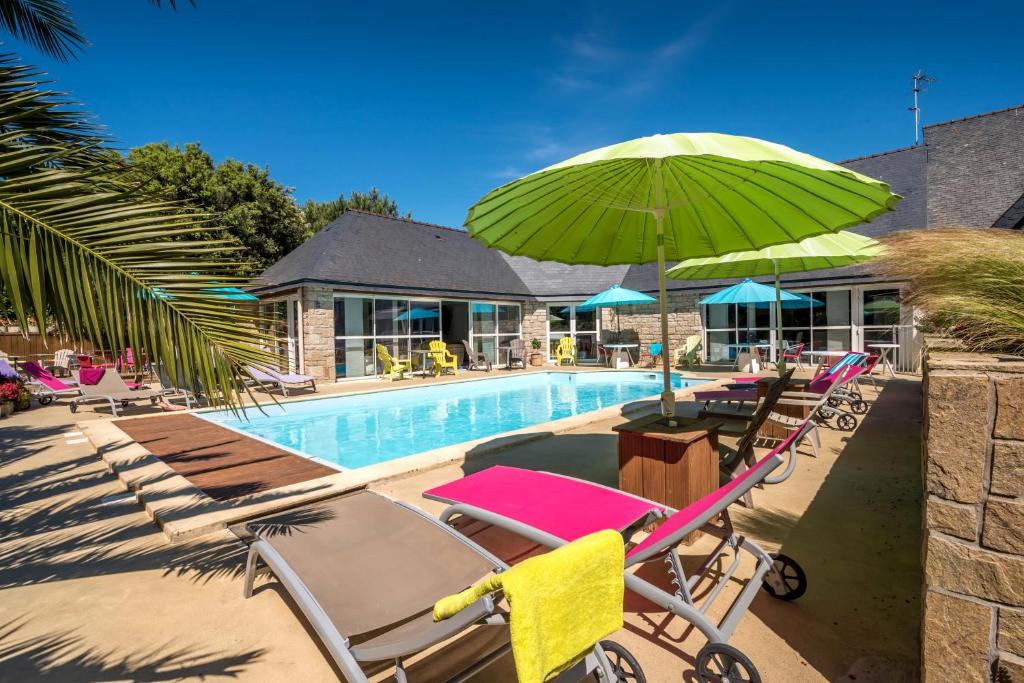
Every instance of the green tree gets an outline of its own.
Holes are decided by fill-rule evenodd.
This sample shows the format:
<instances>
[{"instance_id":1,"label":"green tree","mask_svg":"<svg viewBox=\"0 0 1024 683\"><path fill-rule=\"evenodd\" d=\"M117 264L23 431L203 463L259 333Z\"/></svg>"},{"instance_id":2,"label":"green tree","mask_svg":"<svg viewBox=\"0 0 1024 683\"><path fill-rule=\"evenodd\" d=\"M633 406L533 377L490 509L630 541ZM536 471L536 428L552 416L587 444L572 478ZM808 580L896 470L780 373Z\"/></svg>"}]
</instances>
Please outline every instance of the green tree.
<instances>
[{"instance_id":1,"label":"green tree","mask_svg":"<svg viewBox=\"0 0 1024 683\"><path fill-rule=\"evenodd\" d=\"M337 199L321 202L313 200L307 200L303 206L302 211L307 229L310 234L316 233L343 214L346 210L353 209L388 216L409 218L413 217L411 211L401 215L396 201L392 200L386 193L382 193L375 187L371 187L370 191L366 193L354 191L347 197L342 192Z\"/></svg>"},{"instance_id":2,"label":"green tree","mask_svg":"<svg viewBox=\"0 0 1024 683\"><path fill-rule=\"evenodd\" d=\"M257 274L299 245L311 234L290 190L271 178L268 170L257 165L229 159L218 164L196 143L189 143L183 148L163 142L150 144L132 149L127 158L130 178L146 193L165 197L214 214L218 224L243 245L243 258L248 262L242 274Z\"/></svg>"}]
</instances>

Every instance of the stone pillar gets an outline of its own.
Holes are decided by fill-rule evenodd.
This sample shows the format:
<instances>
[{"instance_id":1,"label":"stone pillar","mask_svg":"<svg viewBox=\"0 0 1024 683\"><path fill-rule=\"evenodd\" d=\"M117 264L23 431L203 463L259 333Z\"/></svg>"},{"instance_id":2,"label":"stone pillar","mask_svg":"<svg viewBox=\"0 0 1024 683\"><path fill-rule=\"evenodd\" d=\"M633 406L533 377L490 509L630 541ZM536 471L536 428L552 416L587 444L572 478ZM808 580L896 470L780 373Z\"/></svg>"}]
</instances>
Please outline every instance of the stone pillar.
<instances>
[{"instance_id":1,"label":"stone pillar","mask_svg":"<svg viewBox=\"0 0 1024 683\"><path fill-rule=\"evenodd\" d=\"M531 343L533 339L538 339L541 343L540 353L546 353L547 317L547 307L544 302L526 301L521 304L522 318L522 337L526 345L528 354L535 352Z\"/></svg>"},{"instance_id":2,"label":"stone pillar","mask_svg":"<svg viewBox=\"0 0 1024 683\"><path fill-rule=\"evenodd\" d=\"M335 381L334 327L333 290L327 288L311 287L302 287L302 349L304 373L322 381Z\"/></svg>"},{"instance_id":3,"label":"stone pillar","mask_svg":"<svg viewBox=\"0 0 1024 683\"><path fill-rule=\"evenodd\" d=\"M925 487L924 602L922 633L922 677L927 683L956 682L1024 681L1024 361L943 350L932 341L925 361L923 447Z\"/></svg>"}]
</instances>

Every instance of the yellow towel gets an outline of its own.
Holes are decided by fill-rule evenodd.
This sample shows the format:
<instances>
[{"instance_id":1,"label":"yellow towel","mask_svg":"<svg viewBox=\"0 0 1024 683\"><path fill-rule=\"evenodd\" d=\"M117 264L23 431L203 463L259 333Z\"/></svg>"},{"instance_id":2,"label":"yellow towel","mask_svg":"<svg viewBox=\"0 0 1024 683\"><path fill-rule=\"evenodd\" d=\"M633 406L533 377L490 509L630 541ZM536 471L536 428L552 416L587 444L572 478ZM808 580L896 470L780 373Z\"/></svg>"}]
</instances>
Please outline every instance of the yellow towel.
<instances>
[{"instance_id":1,"label":"yellow towel","mask_svg":"<svg viewBox=\"0 0 1024 683\"><path fill-rule=\"evenodd\" d=\"M510 635L519 683L542 683L570 667L600 640L623 626L624 569L624 547L621 535L611 530L604 530L582 538L546 554L528 559L502 573L489 577L460 593L443 598L434 605L434 620L441 620L452 616L486 594L502 588L510 607Z\"/></svg>"}]
</instances>

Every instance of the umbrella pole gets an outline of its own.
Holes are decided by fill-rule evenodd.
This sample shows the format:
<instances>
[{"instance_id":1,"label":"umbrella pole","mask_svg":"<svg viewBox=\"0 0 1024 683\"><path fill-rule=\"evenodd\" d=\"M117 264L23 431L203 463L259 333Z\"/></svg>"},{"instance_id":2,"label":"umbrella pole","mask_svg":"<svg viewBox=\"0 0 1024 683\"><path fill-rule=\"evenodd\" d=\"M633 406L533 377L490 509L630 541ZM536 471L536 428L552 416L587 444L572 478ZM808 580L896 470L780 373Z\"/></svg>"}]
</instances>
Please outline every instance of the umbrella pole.
<instances>
[{"instance_id":1,"label":"umbrella pole","mask_svg":"<svg viewBox=\"0 0 1024 683\"><path fill-rule=\"evenodd\" d=\"M654 211L657 229L657 250L659 285L659 303L662 345L663 389L661 402L663 415L668 418L670 426L675 426L675 396L671 386L670 362L669 357L669 340L666 293L665 256L663 221L663 210L658 209Z\"/></svg>"},{"instance_id":2,"label":"umbrella pole","mask_svg":"<svg viewBox=\"0 0 1024 683\"><path fill-rule=\"evenodd\" d=\"M782 335L782 315L781 294L779 264L777 260L773 259L775 282L776 306L776 332L777 336L776 343L776 364L779 377L782 377L786 371L784 355L785 351L784 343Z\"/></svg>"}]
</instances>

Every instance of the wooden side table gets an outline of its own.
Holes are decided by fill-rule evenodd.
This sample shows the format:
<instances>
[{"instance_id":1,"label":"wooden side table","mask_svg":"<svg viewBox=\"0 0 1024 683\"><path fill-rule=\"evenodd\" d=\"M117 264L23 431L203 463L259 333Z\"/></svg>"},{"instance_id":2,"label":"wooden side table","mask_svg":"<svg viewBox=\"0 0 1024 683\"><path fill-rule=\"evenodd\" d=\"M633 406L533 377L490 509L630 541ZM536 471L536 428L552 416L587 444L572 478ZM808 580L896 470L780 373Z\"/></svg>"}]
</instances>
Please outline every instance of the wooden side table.
<instances>
[{"instance_id":1,"label":"wooden side table","mask_svg":"<svg viewBox=\"0 0 1024 683\"><path fill-rule=\"evenodd\" d=\"M776 441L783 440L790 434L789 430L780 425L775 424L767 420L762 426L758 433L760 437ZM809 406L777 404L772 411L779 414L806 420L809 415L810 410ZM762 398L775 383L780 379L776 377L765 377L757 381L758 398ZM807 382L803 380L791 380L785 391L801 392L806 391Z\"/></svg>"},{"instance_id":2,"label":"wooden side table","mask_svg":"<svg viewBox=\"0 0 1024 683\"><path fill-rule=\"evenodd\" d=\"M723 423L709 418L670 428L659 414L640 418L612 428L618 433L619 489L679 509L683 508L717 489L719 485L718 429ZM698 530L687 537L683 542L690 545L701 536Z\"/></svg>"}]
</instances>

